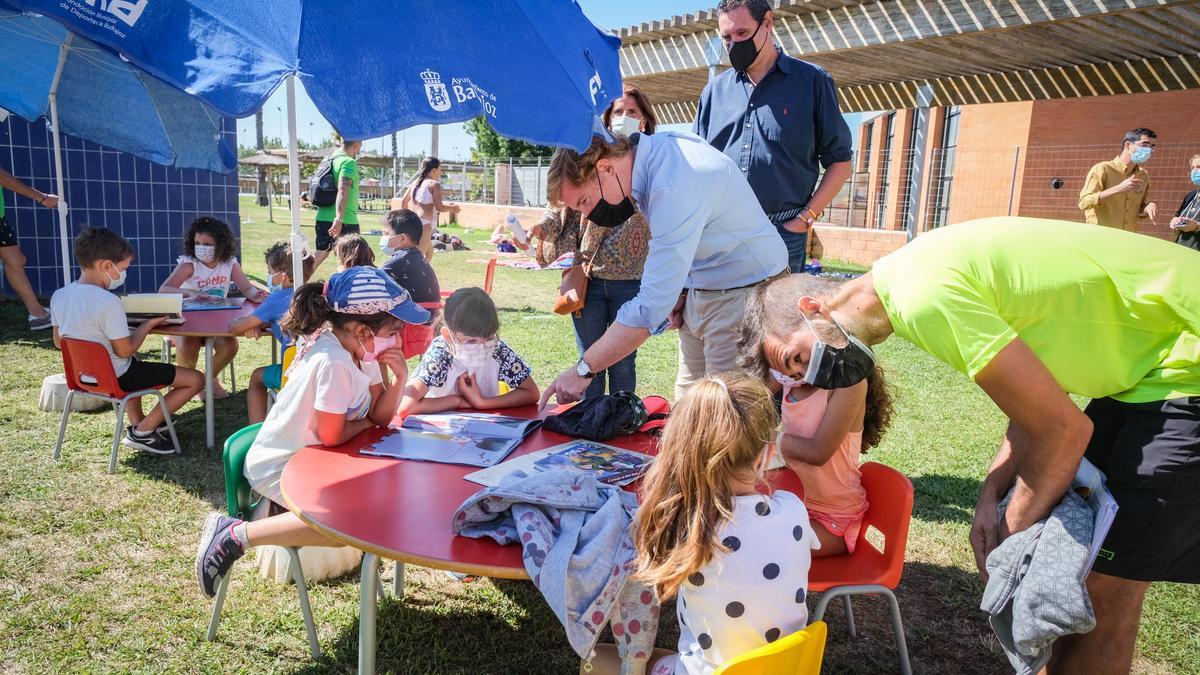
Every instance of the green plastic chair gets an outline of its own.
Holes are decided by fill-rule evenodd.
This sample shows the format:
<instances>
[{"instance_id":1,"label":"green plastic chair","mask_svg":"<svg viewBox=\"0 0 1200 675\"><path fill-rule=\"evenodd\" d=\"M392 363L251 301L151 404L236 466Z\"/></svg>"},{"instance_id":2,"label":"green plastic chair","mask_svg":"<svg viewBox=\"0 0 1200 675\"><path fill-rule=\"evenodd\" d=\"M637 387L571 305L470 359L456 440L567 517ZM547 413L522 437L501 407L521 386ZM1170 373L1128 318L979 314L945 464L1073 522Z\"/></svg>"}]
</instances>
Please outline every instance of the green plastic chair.
<instances>
[{"instance_id":1,"label":"green plastic chair","mask_svg":"<svg viewBox=\"0 0 1200 675\"><path fill-rule=\"evenodd\" d=\"M261 427L261 423L251 425L239 430L227 438L224 446L223 461L226 490L227 510L231 516L245 518L251 514L257 501L243 471L246 457ZM320 650L298 551L297 547L283 547L290 555L290 567L299 597L301 610L306 628L311 654L314 659L320 659ZM232 570L219 583L207 636L209 642L215 639Z\"/></svg>"}]
</instances>

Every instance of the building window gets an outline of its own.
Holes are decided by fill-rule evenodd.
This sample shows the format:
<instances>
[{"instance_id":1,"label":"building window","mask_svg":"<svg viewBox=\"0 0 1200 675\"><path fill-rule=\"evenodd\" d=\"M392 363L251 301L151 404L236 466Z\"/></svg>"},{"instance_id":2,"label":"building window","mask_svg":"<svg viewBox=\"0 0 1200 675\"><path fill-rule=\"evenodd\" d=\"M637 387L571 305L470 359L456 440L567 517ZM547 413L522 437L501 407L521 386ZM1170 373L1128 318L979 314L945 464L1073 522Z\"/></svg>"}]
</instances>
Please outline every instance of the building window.
<instances>
[{"instance_id":1,"label":"building window","mask_svg":"<svg viewBox=\"0 0 1200 675\"><path fill-rule=\"evenodd\" d=\"M898 227L905 230L908 225L911 199L914 192L919 187L913 184L914 174L913 165L918 153L918 144L924 141L918 138L920 109L910 109L909 148L903 159L903 190L899 207Z\"/></svg>"},{"instance_id":2,"label":"building window","mask_svg":"<svg viewBox=\"0 0 1200 675\"><path fill-rule=\"evenodd\" d=\"M877 192L875 215L875 229L884 229L884 227L888 187L890 181L891 157L891 151L894 134L895 111L887 115L885 131L885 140L880 150L880 157L879 188Z\"/></svg>"},{"instance_id":3,"label":"building window","mask_svg":"<svg viewBox=\"0 0 1200 675\"><path fill-rule=\"evenodd\" d=\"M959 106L951 106L946 110L940 147L934 154L934 175L931 182L932 196L929 220L929 228L943 227L947 222L954 170L959 125L961 110Z\"/></svg>"}]
</instances>

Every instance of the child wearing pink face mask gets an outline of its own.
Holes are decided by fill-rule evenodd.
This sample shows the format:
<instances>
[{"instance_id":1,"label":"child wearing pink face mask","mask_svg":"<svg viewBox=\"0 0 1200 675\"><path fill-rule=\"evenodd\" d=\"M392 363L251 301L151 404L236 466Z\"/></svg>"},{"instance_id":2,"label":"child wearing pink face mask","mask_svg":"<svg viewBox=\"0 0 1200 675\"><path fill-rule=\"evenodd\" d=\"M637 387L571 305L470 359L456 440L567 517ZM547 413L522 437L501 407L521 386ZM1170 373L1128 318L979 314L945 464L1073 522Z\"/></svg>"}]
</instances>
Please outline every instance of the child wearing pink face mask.
<instances>
[{"instance_id":1,"label":"child wearing pink face mask","mask_svg":"<svg viewBox=\"0 0 1200 675\"><path fill-rule=\"evenodd\" d=\"M238 242L227 224L215 218L203 216L194 220L185 233L183 241L183 254L177 260L177 267L159 288L159 293L181 293L188 299L224 299L228 296L231 285L235 285L250 302L262 302L268 294L251 283L244 273L236 257ZM215 339L212 378L214 398L226 398L230 394L219 384L219 375L228 364L232 362L238 351L238 339L231 337L220 337ZM199 337L175 337L174 341L177 349L177 365L195 370L203 340Z\"/></svg>"},{"instance_id":2,"label":"child wearing pink face mask","mask_svg":"<svg viewBox=\"0 0 1200 675\"><path fill-rule=\"evenodd\" d=\"M456 290L447 300L443 312L443 326L424 354L414 376L408 381L398 414L433 413L465 408L491 410L532 404L538 401L540 392L531 375L531 368L498 336L499 318L494 302L482 289L473 287ZM508 391L501 394L501 383L507 386Z\"/></svg>"}]
</instances>

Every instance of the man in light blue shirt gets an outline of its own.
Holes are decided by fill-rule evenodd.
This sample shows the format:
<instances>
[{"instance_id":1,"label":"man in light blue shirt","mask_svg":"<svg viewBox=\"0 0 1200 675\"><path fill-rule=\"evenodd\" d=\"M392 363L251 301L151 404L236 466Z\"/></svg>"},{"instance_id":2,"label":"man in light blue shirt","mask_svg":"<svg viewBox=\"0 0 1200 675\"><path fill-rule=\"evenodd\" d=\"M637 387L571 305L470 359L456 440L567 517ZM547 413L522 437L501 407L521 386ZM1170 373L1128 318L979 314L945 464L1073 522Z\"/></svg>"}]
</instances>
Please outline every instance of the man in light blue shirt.
<instances>
[{"instance_id":1,"label":"man in light blue shirt","mask_svg":"<svg viewBox=\"0 0 1200 675\"><path fill-rule=\"evenodd\" d=\"M735 369L736 347L746 299L755 285L787 271L787 255L780 236L763 211L747 181L734 162L693 133L661 132L651 136L636 134L632 143L622 138L612 142L597 137L583 155L563 148L552 157L547 181L550 201L584 213L595 225L616 224L627 209L638 208L650 224L651 236L640 293L620 308L616 319L602 338L589 348L575 368L566 371L544 392L543 403L554 393L560 402L579 400L592 375L637 349L648 338L675 326L680 329L680 362L675 394L679 399L690 385L710 373Z\"/></svg>"}]
</instances>

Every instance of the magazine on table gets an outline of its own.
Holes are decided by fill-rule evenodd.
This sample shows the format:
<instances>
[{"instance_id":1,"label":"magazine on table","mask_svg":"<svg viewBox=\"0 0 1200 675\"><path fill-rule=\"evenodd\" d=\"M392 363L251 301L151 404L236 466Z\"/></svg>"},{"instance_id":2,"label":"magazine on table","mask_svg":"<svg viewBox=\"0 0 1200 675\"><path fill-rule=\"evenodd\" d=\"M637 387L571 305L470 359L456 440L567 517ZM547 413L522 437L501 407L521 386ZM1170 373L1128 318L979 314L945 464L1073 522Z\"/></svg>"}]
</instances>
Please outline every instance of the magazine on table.
<instances>
[{"instance_id":1,"label":"magazine on table","mask_svg":"<svg viewBox=\"0 0 1200 675\"><path fill-rule=\"evenodd\" d=\"M602 482L618 486L624 486L639 479L654 458L648 455L592 441L579 440L562 444L526 455L467 475L466 479L485 486L496 486L505 476L519 471L528 475L553 470L564 469L590 473Z\"/></svg>"},{"instance_id":2,"label":"magazine on table","mask_svg":"<svg viewBox=\"0 0 1200 675\"><path fill-rule=\"evenodd\" d=\"M197 311L231 309L240 308L247 299L244 297L226 297L206 295L198 295L184 300L182 309L185 311Z\"/></svg>"},{"instance_id":3,"label":"magazine on table","mask_svg":"<svg viewBox=\"0 0 1200 675\"><path fill-rule=\"evenodd\" d=\"M1087 501L1095 511L1095 518L1092 542L1089 547L1089 557L1081 578L1087 576L1114 520L1119 506L1106 487L1104 474L1086 459L1082 459L1072 484L1072 489Z\"/></svg>"},{"instance_id":4,"label":"magazine on table","mask_svg":"<svg viewBox=\"0 0 1200 675\"><path fill-rule=\"evenodd\" d=\"M526 436L540 426L542 420L481 413L449 413L445 414L412 415L406 418L401 426L361 451L366 455L482 467L490 467L500 462L512 452Z\"/></svg>"}]
</instances>

